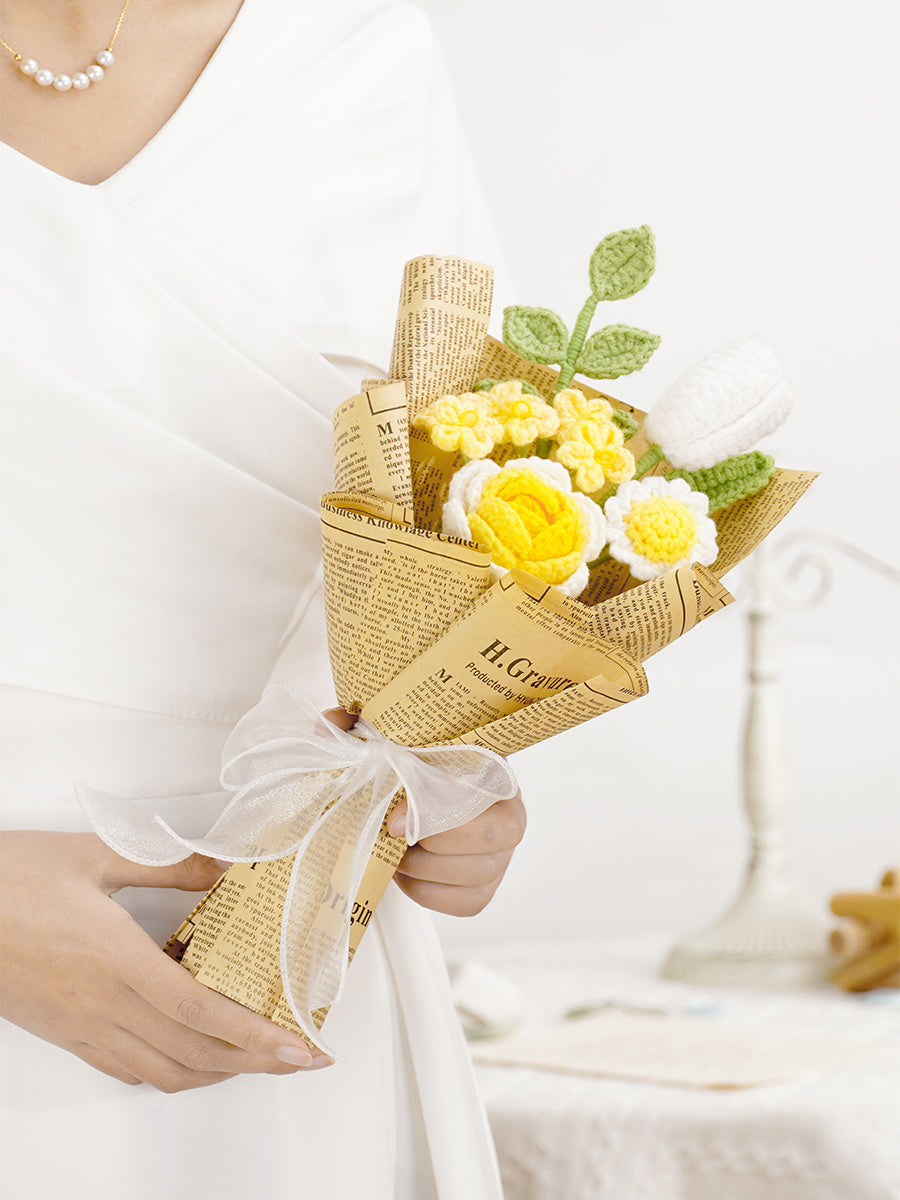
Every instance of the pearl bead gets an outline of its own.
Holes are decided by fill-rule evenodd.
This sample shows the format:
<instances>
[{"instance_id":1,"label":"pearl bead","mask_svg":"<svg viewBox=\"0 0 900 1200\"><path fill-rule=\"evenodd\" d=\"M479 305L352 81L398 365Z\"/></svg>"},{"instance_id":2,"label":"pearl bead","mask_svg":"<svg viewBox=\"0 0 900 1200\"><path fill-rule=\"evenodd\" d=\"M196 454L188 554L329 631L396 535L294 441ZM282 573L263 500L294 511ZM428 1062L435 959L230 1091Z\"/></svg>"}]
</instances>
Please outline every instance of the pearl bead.
<instances>
[{"instance_id":1,"label":"pearl bead","mask_svg":"<svg viewBox=\"0 0 900 1200\"><path fill-rule=\"evenodd\" d=\"M33 78L42 87L53 86L57 91L64 92L72 89L81 91L102 80L105 75L105 69L114 64L115 58L110 49L106 48L97 53L95 62L70 76L64 73L56 73L46 68L41 68L35 58L17 59L18 70L24 75Z\"/></svg>"}]
</instances>

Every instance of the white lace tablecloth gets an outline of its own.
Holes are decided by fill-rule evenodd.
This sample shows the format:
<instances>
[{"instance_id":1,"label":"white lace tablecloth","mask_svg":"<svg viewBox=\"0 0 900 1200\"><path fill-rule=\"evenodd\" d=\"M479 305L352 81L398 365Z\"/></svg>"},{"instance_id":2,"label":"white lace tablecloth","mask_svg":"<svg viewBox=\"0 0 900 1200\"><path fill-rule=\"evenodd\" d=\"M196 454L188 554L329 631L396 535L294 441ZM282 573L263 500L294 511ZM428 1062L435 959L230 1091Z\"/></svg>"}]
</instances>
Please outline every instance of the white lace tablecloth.
<instances>
[{"instance_id":1,"label":"white lace tablecloth","mask_svg":"<svg viewBox=\"0 0 900 1200\"><path fill-rule=\"evenodd\" d=\"M900 1007L885 995L849 996L825 984L797 990L702 989L660 978L657 970L666 948L658 943L591 943L503 945L479 952L476 962L522 989L526 1010L519 1032L562 1016L571 1008L612 1003L611 1012L654 1009L683 1022L685 1014L719 1032L743 1031L752 1050L754 1036L777 1047L778 1037L807 1039L825 1050L821 1066L799 1067L782 1082L726 1090L591 1076L517 1066L476 1066L497 1145L507 1200L900 1200Z\"/></svg>"}]
</instances>

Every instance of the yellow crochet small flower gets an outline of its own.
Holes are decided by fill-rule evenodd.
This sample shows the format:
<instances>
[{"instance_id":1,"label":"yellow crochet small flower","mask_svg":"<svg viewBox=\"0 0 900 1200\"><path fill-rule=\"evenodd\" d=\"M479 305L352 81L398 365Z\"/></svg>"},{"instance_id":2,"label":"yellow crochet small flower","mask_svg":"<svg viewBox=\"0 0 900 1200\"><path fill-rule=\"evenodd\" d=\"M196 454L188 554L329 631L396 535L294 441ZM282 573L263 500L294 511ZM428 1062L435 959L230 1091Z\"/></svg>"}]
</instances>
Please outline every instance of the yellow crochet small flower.
<instances>
[{"instance_id":1,"label":"yellow crochet small flower","mask_svg":"<svg viewBox=\"0 0 900 1200\"><path fill-rule=\"evenodd\" d=\"M588 417L567 423L564 436L553 452L553 458L575 474L575 487L586 493L595 493L610 483L619 484L631 479L635 472L635 461L631 452L624 447L622 432L610 421Z\"/></svg>"},{"instance_id":2,"label":"yellow crochet small flower","mask_svg":"<svg viewBox=\"0 0 900 1200\"><path fill-rule=\"evenodd\" d=\"M560 391L553 399L553 406L560 419L559 431L565 438L569 426L586 419L603 423L612 423L613 408L604 398L588 398L577 388L567 388Z\"/></svg>"},{"instance_id":3,"label":"yellow crochet small flower","mask_svg":"<svg viewBox=\"0 0 900 1200\"><path fill-rule=\"evenodd\" d=\"M499 577L506 569L520 568L548 583L559 586L565 594L575 597L587 586L589 572L586 564L598 556L606 540L606 526L601 509L586 497L572 491L568 474L561 466L538 458L515 459L501 468L489 460L470 463L454 475L443 512L443 532L483 542L491 549L492 572Z\"/></svg>"},{"instance_id":4,"label":"yellow crochet small flower","mask_svg":"<svg viewBox=\"0 0 900 1200\"><path fill-rule=\"evenodd\" d=\"M493 385L490 390L482 394L487 409L503 426L503 441L518 447L530 445L538 439L552 437L558 429L559 419L557 412L541 398L524 392L520 380L510 380Z\"/></svg>"},{"instance_id":5,"label":"yellow crochet small flower","mask_svg":"<svg viewBox=\"0 0 900 1200\"><path fill-rule=\"evenodd\" d=\"M710 565L717 558L716 527L707 514L708 502L704 494L692 491L683 479L667 481L660 477L651 477L643 480L626 482L605 504L604 510L608 523L610 556L626 564L634 578L649 580L677 567L695 562Z\"/></svg>"},{"instance_id":6,"label":"yellow crochet small flower","mask_svg":"<svg viewBox=\"0 0 900 1200\"><path fill-rule=\"evenodd\" d=\"M465 393L458 396L445 394L413 419L413 426L427 431L433 444L441 450L460 453L467 459L484 458L503 438L503 426L493 416L478 393Z\"/></svg>"}]
</instances>

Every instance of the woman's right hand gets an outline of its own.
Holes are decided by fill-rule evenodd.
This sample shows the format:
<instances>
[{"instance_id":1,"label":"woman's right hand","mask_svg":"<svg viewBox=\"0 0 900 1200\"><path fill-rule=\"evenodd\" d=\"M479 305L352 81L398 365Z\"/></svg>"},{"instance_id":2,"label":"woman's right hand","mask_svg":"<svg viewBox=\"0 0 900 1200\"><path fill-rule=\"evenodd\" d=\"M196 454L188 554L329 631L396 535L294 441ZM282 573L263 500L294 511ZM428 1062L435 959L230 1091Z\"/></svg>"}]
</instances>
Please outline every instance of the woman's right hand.
<instances>
[{"instance_id":1,"label":"woman's right hand","mask_svg":"<svg viewBox=\"0 0 900 1200\"><path fill-rule=\"evenodd\" d=\"M30 1032L73 1053L104 1073L130 1085L144 1080L165 1093L213 1084L241 1072L287 1074L304 1067L327 1065L331 1060L321 1055L313 1060L303 1040L198 982L188 972L167 956L110 896L124 886L153 886L203 892L214 884L222 871L213 861L196 855L168 868L145 867L120 858L95 835L12 831L0 834L0 1014Z\"/></svg>"}]
</instances>

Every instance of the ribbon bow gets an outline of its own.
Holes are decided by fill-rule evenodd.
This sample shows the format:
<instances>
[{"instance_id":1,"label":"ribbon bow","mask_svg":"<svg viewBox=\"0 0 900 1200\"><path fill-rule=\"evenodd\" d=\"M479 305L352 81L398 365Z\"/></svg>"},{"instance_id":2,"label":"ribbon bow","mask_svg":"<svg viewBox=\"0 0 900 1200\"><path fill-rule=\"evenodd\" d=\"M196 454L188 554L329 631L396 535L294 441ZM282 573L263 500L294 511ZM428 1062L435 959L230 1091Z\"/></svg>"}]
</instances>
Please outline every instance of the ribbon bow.
<instances>
[{"instance_id":1,"label":"ribbon bow","mask_svg":"<svg viewBox=\"0 0 900 1200\"><path fill-rule=\"evenodd\" d=\"M311 1014L340 1000L347 971L352 905L391 800L402 787L408 799L406 839L410 843L468 822L493 804L516 794L516 780L504 758L481 747L450 745L409 748L394 744L361 719L348 734L321 716L305 696L284 685L269 685L258 704L236 726L224 747L221 783L230 798L206 835L192 839L176 833L157 809L171 801L124 800L76 783L77 799L95 831L117 854L145 865L170 865L195 852L229 862L267 861L296 854L283 910L280 961L285 998L304 1035L326 1051ZM327 903L339 896L344 904Z\"/></svg>"}]
</instances>

